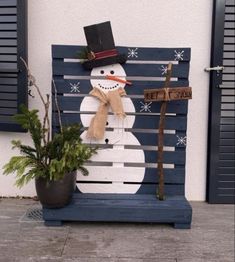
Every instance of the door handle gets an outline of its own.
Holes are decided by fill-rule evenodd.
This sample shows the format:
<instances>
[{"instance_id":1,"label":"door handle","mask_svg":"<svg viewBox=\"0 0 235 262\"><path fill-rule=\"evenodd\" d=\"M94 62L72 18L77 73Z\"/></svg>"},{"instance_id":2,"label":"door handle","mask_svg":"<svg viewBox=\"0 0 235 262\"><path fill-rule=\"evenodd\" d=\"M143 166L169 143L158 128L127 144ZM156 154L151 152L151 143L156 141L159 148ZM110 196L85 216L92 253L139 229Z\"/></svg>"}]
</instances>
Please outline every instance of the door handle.
<instances>
[{"instance_id":1,"label":"door handle","mask_svg":"<svg viewBox=\"0 0 235 262\"><path fill-rule=\"evenodd\" d=\"M203 70L207 72L213 71L216 71L218 74L219 72L224 70L224 66L217 66L215 67L208 67Z\"/></svg>"}]
</instances>

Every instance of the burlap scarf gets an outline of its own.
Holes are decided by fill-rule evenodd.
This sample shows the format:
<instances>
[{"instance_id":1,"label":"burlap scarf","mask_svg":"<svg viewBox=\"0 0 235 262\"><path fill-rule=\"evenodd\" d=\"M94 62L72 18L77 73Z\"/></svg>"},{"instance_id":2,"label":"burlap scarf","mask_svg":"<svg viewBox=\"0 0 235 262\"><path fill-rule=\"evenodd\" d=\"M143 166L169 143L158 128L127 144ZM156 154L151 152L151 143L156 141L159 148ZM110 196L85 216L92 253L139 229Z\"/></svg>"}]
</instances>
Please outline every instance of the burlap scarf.
<instances>
[{"instance_id":1,"label":"burlap scarf","mask_svg":"<svg viewBox=\"0 0 235 262\"><path fill-rule=\"evenodd\" d=\"M97 88L93 88L93 89L90 93L90 95L94 96L100 100L100 104L97 111L95 115L92 119L89 127L87 133L87 137L92 139L96 139L98 140L103 138L104 136L108 113L109 107L110 106L113 113L119 117L123 119L126 115L123 109L122 100L121 102L121 97L126 95L125 89L121 88L112 91L108 91L107 93L102 92L101 90Z\"/></svg>"}]
</instances>

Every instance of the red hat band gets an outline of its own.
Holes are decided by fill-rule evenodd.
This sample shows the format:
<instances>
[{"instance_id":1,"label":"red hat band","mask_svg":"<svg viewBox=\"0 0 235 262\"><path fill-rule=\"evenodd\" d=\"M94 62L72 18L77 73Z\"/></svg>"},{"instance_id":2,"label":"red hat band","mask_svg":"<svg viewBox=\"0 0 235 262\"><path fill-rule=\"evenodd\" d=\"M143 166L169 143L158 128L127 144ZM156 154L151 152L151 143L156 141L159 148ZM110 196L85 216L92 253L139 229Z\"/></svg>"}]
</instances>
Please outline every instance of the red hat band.
<instances>
[{"instance_id":1,"label":"red hat band","mask_svg":"<svg viewBox=\"0 0 235 262\"><path fill-rule=\"evenodd\" d=\"M99 52L95 52L97 53L91 51L89 54L88 59L91 60L95 60L93 59L97 60L105 58L117 56L118 54L117 50L115 49L111 49L113 50L107 50Z\"/></svg>"}]
</instances>

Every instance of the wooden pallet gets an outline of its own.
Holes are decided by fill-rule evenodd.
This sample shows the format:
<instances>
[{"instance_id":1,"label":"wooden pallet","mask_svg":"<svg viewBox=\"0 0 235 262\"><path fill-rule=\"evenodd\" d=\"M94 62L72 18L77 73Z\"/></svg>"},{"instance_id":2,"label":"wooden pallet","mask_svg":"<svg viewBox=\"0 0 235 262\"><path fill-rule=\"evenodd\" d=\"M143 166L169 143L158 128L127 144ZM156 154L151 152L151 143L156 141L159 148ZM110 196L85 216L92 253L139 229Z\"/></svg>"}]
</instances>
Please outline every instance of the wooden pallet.
<instances>
[{"instance_id":1,"label":"wooden pallet","mask_svg":"<svg viewBox=\"0 0 235 262\"><path fill-rule=\"evenodd\" d=\"M187 123L188 100L171 101L168 103L165 124L163 165L164 171L166 200L161 202L156 199L156 189L158 185L157 164L158 150L157 152L160 103L144 103L144 89L151 89L162 88L165 80L167 64L173 61L171 87L186 87L190 85L188 80L190 56L190 48L168 48L116 47L120 53L126 53L128 57L127 63L123 67L129 80L133 85L124 87L128 96L122 99L128 120L122 125L110 112L108 116L107 127L104 140L97 141L91 141L85 138L85 131L82 135L85 143L97 143L101 149L86 166L89 171L89 176L85 177L78 175L77 184L77 191L71 204L63 209L53 210L44 209L44 217L46 224L55 224L64 221L105 221L152 222L173 223L177 227L189 228L191 221L191 208L184 196ZM88 95L92 88L90 83L91 77L89 71L85 71L76 58L77 54L82 50L83 46L53 45L52 50L53 65L52 63L53 78L57 87L59 107L63 124L82 123L85 129L89 126L91 118L95 113L98 107L96 99ZM53 102L52 109L52 128L55 133L59 126L56 108ZM121 131L114 133L119 127L123 126ZM96 200L96 207L91 207ZM132 106L127 100L132 100ZM114 207L109 203L115 203ZM130 210L127 214L124 210Z\"/></svg>"},{"instance_id":2,"label":"wooden pallet","mask_svg":"<svg viewBox=\"0 0 235 262\"><path fill-rule=\"evenodd\" d=\"M136 222L159 223L168 223L173 224L175 228L182 229L186 229L190 228L192 215L192 210L190 205L184 196L173 196L169 197L164 201L159 201L154 195L146 194L87 194L75 193L70 205L60 209L43 209L43 219L45 220L45 224L51 226L57 226L62 224L62 221L89 221L112 222Z\"/></svg>"}]
</instances>

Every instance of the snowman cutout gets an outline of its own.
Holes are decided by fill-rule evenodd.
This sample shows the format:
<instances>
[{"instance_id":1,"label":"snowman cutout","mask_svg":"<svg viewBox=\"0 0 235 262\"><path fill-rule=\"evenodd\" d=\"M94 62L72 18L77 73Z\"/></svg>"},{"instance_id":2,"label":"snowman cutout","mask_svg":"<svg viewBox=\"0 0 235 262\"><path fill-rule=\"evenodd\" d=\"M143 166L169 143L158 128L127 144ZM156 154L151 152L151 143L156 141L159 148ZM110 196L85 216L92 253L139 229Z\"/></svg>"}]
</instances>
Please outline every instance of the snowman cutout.
<instances>
[{"instance_id":1,"label":"snowman cutout","mask_svg":"<svg viewBox=\"0 0 235 262\"><path fill-rule=\"evenodd\" d=\"M78 183L76 187L83 193L136 193L139 189L144 178L145 172L145 167L136 167L134 163L145 163L145 157L143 149L133 149L125 148L125 145L136 146L140 146L140 143L133 133L125 130L133 127L135 120L134 114L127 114L124 118L120 118L113 113L110 106L107 117L106 128L104 135L101 139L89 138L86 130L80 135L84 143L93 144L108 145L108 148L101 148L96 155L93 156L91 160L94 162L99 162L99 165L87 166L89 173L89 177L83 177L80 173L78 176L78 181L89 181L89 183ZM105 94L112 91L123 89L129 83L126 79L126 73L119 60L108 49L108 54L105 50L105 55L104 59L95 59L87 62L89 69L92 64L91 73L91 77L90 81L92 88L96 88ZM80 107L80 112L89 112L80 116L82 125L85 127L89 126L94 116L93 112L97 112L100 102L96 97L90 96L86 96L82 101ZM94 34L94 30L98 31L95 35L101 37L99 32L105 32L105 39L99 39L98 43L106 41L105 49L107 46L107 34L112 38L112 34L110 22L94 25L84 28L89 47L89 41L93 43L97 40L91 39L89 37L90 30ZM123 96L121 99L124 112L129 113L135 113L135 108L130 97ZM133 163L126 167L124 163ZM114 45L113 39L111 39L111 45ZM107 54L111 56L106 60ZM130 184L124 182L137 182ZM111 63L110 58L114 60Z\"/></svg>"}]
</instances>

